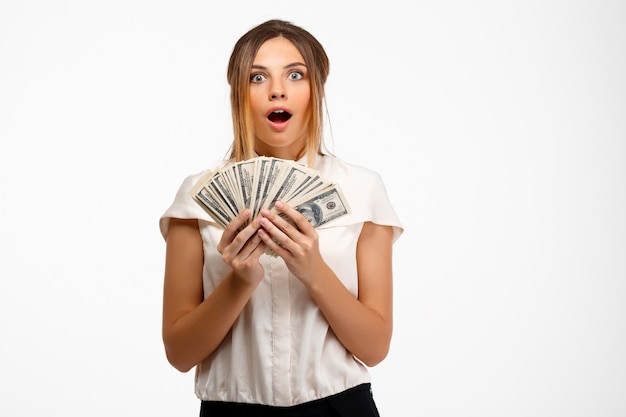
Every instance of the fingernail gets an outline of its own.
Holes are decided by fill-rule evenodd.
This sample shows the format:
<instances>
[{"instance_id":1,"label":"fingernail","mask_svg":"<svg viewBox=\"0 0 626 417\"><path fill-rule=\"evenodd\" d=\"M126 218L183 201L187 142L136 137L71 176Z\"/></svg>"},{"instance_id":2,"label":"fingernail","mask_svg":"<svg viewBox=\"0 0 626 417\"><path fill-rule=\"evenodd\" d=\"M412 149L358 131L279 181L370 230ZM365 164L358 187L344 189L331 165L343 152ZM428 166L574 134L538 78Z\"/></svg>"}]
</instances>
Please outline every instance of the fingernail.
<instances>
[{"instance_id":1,"label":"fingernail","mask_svg":"<svg viewBox=\"0 0 626 417\"><path fill-rule=\"evenodd\" d=\"M275 203L275 207L279 209L282 209L284 205L281 201L276 201Z\"/></svg>"}]
</instances>

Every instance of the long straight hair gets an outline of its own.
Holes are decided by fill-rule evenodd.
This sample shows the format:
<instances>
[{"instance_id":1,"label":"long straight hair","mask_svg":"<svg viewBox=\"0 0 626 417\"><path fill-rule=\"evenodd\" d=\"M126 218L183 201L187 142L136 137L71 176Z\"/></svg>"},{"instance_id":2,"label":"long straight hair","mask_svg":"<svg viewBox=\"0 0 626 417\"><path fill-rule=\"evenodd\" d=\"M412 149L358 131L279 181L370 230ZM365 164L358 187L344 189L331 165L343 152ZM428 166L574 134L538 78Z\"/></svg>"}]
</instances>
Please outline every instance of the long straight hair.
<instances>
[{"instance_id":1,"label":"long straight hair","mask_svg":"<svg viewBox=\"0 0 626 417\"><path fill-rule=\"evenodd\" d=\"M303 57L309 72L310 78L311 99L309 109L308 136L304 152L307 156L307 164L312 167L316 154L322 154L324 87L329 71L329 61L326 53L319 41L306 30L287 21L273 19L265 22L253 28L246 33L236 42L228 63L227 80L230 86L230 98L234 138L231 147L230 158L236 161L251 159L254 155L254 136L252 118L250 107L250 74L254 59L261 45L267 40L279 37L285 38L292 42Z\"/></svg>"}]
</instances>

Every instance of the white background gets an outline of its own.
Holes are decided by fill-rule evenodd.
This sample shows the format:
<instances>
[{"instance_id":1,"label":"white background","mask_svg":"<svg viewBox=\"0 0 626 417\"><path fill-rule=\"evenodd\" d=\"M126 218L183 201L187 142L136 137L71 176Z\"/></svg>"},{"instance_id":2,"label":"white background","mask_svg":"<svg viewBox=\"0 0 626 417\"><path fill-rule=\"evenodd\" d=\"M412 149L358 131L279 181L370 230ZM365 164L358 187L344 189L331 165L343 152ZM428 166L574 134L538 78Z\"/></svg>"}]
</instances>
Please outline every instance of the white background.
<instances>
[{"instance_id":1,"label":"white background","mask_svg":"<svg viewBox=\"0 0 626 417\"><path fill-rule=\"evenodd\" d=\"M193 373L180 374L166 362L159 334L164 246L156 224L185 176L224 156L232 138L225 68L235 40L251 27L273 16L290 20L310 30L325 46L332 62L327 94L333 136L326 143L341 158L379 170L406 230L395 246L395 333L390 356L372 371L374 392L383 416L579 416L626 417L626 89L626 4L618 1L428 1L338 2L232 1L39 1L0 1L0 242L0 371L2 416L54 415L59 416L195 416L200 408L193 394Z\"/></svg>"}]
</instances>

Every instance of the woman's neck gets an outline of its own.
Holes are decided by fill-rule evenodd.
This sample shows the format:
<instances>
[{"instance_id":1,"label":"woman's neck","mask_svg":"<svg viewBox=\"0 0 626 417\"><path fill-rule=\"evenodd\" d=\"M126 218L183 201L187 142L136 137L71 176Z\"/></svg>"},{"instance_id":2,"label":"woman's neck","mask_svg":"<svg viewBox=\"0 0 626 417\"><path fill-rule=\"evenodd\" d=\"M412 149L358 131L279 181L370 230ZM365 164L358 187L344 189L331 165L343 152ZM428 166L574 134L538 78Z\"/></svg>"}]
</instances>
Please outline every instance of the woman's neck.
<instances>
[{"instance_id":1,"label":"woman's neck","mask_svg":"<svg viewBox=\"0 0 626 417\"><path fill-rule=\"evenodd\" d=\"M276 148L256 147L255 152L260 156L265 156L278 158L288 160L299 160L304 156L306 152L305 148L295 151L291 149L285 148Z\"/></svg>"}]
</instances>

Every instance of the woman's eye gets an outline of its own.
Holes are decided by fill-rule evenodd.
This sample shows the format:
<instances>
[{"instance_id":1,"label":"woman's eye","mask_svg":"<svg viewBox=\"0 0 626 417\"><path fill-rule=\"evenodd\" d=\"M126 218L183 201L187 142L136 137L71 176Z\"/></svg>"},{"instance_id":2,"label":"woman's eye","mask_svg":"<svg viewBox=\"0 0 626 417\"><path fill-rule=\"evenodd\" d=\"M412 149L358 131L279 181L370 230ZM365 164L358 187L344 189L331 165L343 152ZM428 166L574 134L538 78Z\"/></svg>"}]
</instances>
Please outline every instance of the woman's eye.
<instances>
[{"instance_id":1,"label":"woman's eye","mask_svg":"<svg viewBox=\"0 0 626 417\"><path fill-rule=\"evenodd\" d=\"M261 82L265 80L265 77L261 74L253 74L251 77L251 82L256 83L257 83Z\"/></svg>"},{"instance_id":2,"label":"woman's eye","mask_svg":"<svg viewBox=\"0 0 626 417\"><path fill-rule=\"evenodd\" d=\"M289 79L294 80L299 80L303 78L303 74L300 72L294 71L289 74Z\"/></svg>"}]
</instances>

